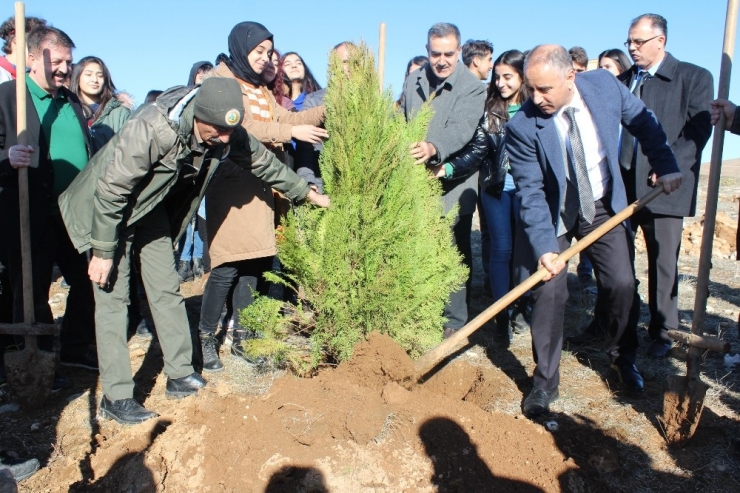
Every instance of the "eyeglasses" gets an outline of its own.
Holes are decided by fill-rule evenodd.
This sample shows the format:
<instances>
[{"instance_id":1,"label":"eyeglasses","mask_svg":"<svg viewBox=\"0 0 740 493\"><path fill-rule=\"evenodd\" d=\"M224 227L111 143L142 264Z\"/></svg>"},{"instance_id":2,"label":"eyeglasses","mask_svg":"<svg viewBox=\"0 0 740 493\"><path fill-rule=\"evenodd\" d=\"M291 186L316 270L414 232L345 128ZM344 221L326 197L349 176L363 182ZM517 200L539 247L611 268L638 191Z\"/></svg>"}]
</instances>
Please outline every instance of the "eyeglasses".
<instances>
[{"instance_id":1,"label":"eyeglasses","mask_svg":"<svg viewBox=\"0 0 740 493\"><path fill-rule=\"evenodd\" d=\"M622 44L629 49L630 45L634 44L637 49L641 48L644 44L651 40L655 39L658 37L662 36L662 34L660 34L646 40L636 39L632 40L628 40Z\"/></svg>"}]
</instances>

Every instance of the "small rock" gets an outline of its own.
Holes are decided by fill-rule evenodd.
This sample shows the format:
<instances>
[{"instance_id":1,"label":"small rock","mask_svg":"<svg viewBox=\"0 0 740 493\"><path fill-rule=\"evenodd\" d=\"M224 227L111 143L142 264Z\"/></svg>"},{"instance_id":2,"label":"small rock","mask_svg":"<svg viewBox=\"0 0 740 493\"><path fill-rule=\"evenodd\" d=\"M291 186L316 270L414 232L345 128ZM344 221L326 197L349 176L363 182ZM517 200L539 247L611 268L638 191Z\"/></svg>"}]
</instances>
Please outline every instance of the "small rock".
<instances>
[{"instance_id":1,"label":"small rock","mask_svg":"<svg viewBox=\"0 0 740 493\"><path fill-rule=\"evenodd\" d=\"M19 405L16 403L11 403L0 406L0 414L6 413L15 412L19 410Z\"/></svg>"},{"instance_id":2,"label":"small rock","mask_svg":"<svg viewBox=\"0 0 740 493\"><path fill-rule=\"evenodd\" d=\"M555 432L558 431L559 427L558 423L555 421L548 421L544 423L545 427L551 432Z\"/></svg>"},{"instance_id":3,"label":"small rock","mask_svg":"<svg viewBox=\"0 0 740 493\"><path fill-rule=\"evenodd\" d=\"M34 422L31 426L30 428L32 432L38 431L41 427L40 423L36 422Z\"/></svg>"}]
</instances>

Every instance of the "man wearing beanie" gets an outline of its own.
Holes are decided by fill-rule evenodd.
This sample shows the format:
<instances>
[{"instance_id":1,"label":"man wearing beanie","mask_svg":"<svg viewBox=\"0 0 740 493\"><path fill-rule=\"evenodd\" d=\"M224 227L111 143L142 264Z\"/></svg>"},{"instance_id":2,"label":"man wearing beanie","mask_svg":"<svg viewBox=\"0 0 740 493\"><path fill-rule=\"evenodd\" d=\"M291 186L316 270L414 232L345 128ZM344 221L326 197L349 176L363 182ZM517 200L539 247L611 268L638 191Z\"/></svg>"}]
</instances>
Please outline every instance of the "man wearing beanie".
<instances>
[{"instance_id":1,"label":"man wearing beanie","mask_svg":"<svg viewBox=\"0 0 740 493\"><path fill-rule=\"evenodd\" d=\"M164 371L167 376L166 395L175 399L195 394L207 383L193 368L191 334L173 255L173 244L183 233L220 163L225 157L293 200L304 200L322 206L328 206L328 198L310 189L307 183L279 161L240 126L245 111L238 82L232 79L208 78L198 87L177 87L169 90L135 116L93 158L59 199L60 209L72 242L79 252L92 251L88 275L95 286L96 322L100 375L104 395L100 405L100 414L124 424L139 423L156 416L133 399L134 383L132 379L127 341L127 313L131 250L134 246L140 254L142 277L164 357Z\"/></svg>"}]
</instances>

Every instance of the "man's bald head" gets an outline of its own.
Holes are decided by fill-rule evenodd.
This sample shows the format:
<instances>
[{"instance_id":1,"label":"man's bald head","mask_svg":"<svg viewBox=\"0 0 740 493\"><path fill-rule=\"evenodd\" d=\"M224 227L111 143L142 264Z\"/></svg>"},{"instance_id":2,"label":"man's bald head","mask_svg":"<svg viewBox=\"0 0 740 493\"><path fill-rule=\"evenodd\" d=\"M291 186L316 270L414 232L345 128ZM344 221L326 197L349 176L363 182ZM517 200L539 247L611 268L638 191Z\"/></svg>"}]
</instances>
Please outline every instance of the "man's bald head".
<instances>
[{"instance_id":1,"label":"man's bald head","mask_svg":"<svg viewBox=\"0 0 740 493\"><path fill-rule=\"evenodd\" d=\"M573 68L571 57L566 49L557 45L539 45L530 51L526 58L524 67L525 83L529 90L531 101L545 114L553 114L569 104L573 97L574 92L575 72Z\"/></svg>"},{"instance_id":2,"label":"man's bald head","mask_svg":"<svg viewBox=\"0 0 740 493\"><path fill-rule=\"evenodd\" d=\"M569 71L573 70L572 58L568 52L564 47L557 45L538 45L529 52L526 57L524 66L526 71L528 66L543 65L548 65L557 70L565 77L568 75Z\"/></svg>"}]
</instances>

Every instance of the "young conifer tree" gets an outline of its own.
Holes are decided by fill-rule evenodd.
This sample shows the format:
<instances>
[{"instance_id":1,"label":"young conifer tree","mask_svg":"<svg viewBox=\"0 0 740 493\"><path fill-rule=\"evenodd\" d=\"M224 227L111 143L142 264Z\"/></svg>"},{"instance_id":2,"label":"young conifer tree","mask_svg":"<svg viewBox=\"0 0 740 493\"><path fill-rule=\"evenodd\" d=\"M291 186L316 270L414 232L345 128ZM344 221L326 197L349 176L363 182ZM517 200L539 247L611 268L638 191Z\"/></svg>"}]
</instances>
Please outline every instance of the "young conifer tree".
<instances>
[{"instance_id":1,"label":"young conifer tree","mask_svg":"<svg viewBox=\"0 0 740 493\"><path fill-rule=\"evenodd\" d=\"M425 166L415 165L409 151L411 144L424 139L432 110L427 106L409 123L395 108L391 91L381 92L372 54L365 45L350 47L349 74L345 75L343 64L335 54L331 54L328 88L326 95L326 126L329 136L320 159L321 173L332 204L328 209L296 208L289 218L278 243L279 258L295 282L305 289L305 297L316 313L315 328L311 334L316 360L322 350L342 361L351 356L353 345L373 331L379 331L392 337L413 356L417 356L440 342L444 320L441 313L450 293L464 282L468 274L452 241L451 226L456 210L444 218L440 199L441 188L437 180L431 178Z\"/></svg>"}]
</instances>

